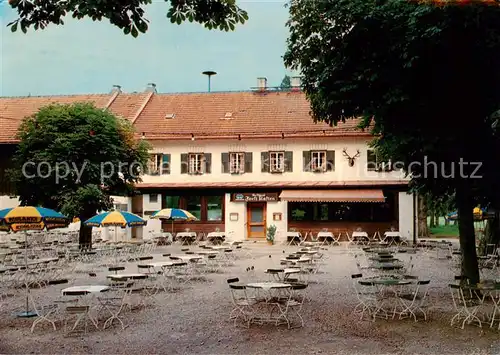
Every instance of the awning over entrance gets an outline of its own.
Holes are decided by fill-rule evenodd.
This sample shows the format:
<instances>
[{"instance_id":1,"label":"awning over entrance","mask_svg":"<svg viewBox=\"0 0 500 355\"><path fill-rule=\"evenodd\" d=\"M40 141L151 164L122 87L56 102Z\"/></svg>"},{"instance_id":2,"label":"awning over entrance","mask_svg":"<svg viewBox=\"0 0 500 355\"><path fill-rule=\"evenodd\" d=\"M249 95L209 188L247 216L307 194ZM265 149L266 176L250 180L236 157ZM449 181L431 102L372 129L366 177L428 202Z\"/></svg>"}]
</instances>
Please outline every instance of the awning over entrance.
<instances>
[{"instance_id":1,"label":"awning over entrance","mask_svg":"<svg viewBox=\"0 0 500 355\"><path fill-rule=\"evenodd\" d=\"M281 200L293 202L385 202L385 198L381 189L371 189L369 190L284 190L280 195Z\"/></svg>"}]
</instances>

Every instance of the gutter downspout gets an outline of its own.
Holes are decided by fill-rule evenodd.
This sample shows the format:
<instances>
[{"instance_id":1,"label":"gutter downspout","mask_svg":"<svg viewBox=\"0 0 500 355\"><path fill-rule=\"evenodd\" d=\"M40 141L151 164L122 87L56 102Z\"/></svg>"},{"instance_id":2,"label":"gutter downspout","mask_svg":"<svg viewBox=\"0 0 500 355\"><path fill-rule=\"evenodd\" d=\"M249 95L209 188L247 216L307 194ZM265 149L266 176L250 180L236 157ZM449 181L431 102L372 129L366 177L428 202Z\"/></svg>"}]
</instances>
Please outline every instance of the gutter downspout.
<instances>
[{"instance_id":1,"label":"gutter downspout","mask_svg":"<svg viewBox=\"0 0 500 355\"><path fill-rule=\"evenodd\" d=\"M417 229L416 227L418 222L417 219L417 213L416 213L418 208L417 203L416 193L413 193L413 245L416 246L417 244L417 237L416 232L417 234Z\"/></svg>"}]
</instances>

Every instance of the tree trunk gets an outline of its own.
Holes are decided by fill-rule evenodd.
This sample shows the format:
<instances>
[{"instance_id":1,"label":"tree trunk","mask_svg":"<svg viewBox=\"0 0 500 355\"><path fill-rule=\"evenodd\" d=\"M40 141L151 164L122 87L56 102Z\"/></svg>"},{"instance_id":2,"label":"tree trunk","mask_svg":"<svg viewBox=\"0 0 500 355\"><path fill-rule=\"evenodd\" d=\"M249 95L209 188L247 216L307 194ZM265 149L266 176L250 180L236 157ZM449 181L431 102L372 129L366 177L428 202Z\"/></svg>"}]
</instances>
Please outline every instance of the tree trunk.
<instances>
[{"instance_id":1,"label":"tree trunk","mask_svg":"<svg viewBox=\"0 0 500 355\"><path fill-rule=\"evenodd\" d=\"M423 197L419 195L418 198L418 231L419 237L428 237L429 233L427 221L427 206Z\"/></svg>"},{"instance_id":2,"label":"tree trunk","mask_svg":"<svg viewBox=\"0 0 500 355\"><path fill-rule=\"evenodd\" d=\"M444 221L446 227L447 226L451 223L449 223L449 219L448 218L447 219L445 215L444 219L445 223Z\"/></svg>"},{"instance_id":3,"label":"tree trunk","mask_svg":"<svg viewBox=\"0 0 500 355\"><path fill-rule=\"evenodd\" d=\"M92 227L84 226L82 223L80 228L79 235L79 242L80 250L88 250L92 248Z\"/></svg>"},{"instance_id":4,"label":"tree trunk","mask_svg":"<svg viewBox=\"0 0 500 355\"><path fill-rule=\"evenodd\" d=\"M459 230L459 236L462 259L461 271L463 276L467 278L471 284L476 285L480 280L476 248L474 228L474 219L473 212L474 204L470 189L466 183L458 188L457 187L456 200L458 212Z\"/></svg>"},{"instance_id":5,"label":"tree trunk","mask_svg":"<svg viewBox=\"0 0 500 355\"><path fill-rule=\"evenodd\" d=\"M434 212L431 212L429 227L430 225L430 228L435 228L436 226L436 216Z\"/></svg>"},{"instance_id":6,"label":"tree trunk","mask_svg":"<svg viewBox=\"0 0 500 355\"><path fill-rule=\"evenodd\" d=\"M86 211L81 215L79 216L80 222L81 223L79 233L79 244L80 250L88 250L92 248L92 227L86 226L82 223L95 215L95 211Z\"/></svg>"}]
</instances>

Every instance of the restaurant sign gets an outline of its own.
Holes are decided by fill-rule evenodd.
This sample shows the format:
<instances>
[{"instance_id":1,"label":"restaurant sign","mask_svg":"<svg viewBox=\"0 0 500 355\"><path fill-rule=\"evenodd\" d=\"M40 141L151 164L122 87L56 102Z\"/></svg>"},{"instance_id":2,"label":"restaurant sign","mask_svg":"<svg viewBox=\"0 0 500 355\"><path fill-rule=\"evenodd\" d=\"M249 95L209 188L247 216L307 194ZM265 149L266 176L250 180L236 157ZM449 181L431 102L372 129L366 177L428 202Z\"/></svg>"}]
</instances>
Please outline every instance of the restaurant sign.
<instances>
[{"instance_id":1,"label":"restaurant sign","mask_svg":"<svg viewBox=\"0 0 500 355\"><path fill-rule=\"evenodd\" d=\"M274 202L279 201L279 198L278 193L234 193L231 197L231 201L234 202Z\"/></svg>"}]
</instances>

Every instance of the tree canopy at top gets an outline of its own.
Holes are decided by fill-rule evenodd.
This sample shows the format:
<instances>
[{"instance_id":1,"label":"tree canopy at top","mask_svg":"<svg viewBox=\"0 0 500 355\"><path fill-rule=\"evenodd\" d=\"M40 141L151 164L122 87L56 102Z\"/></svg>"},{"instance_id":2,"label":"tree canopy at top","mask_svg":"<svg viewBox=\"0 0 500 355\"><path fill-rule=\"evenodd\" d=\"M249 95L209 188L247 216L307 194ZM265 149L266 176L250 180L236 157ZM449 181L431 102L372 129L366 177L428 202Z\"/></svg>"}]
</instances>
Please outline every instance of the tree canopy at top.
<instances>
[{"instance_id":1,"label":"tree canopy at top","mask_svg":"<svg viewBox=\"0 0 500 355\"><path fill-rule=\"evenodd\" d=\"M498 168L500 143L496 128L500 106L500 10L499 1L418 1L396 0L292 0L290 7L290 34L285 61L288 66L303 73L303 88L310 102L314 120L334 123L355 117L361 117L365 128L370 127L377 136L374 145L381 154L394 160L410 174L414 185L435 195L456 193L465 274L472 280L478 281L472 210L478 198L500 206L500 172Z\"/></svg>"},{"instance_id":2,"label":"tree canopy at top","mask_svg":"<svg viewBox=\"0 0 500 355\"><path fill-rule=\"evenodd\" d=\"M417 180L419 176L423 177L423 164L410 164L426 160L440 163L459 162L460 157L466 162L483 162L483 168L489 165L489 157L497 159L493 152L498 145L492 134L493 114L500 109L500 9L491 2L475 2L466 6L457 6L455 2L437 1L441 6L436 6L434 2L414 2L403 0L297 0L291 2L289 27L291 32L285 59L287 65L302 72L304 90L311 103L312 113L315 119L333 124L352 117L364 117L365 125L372 124L375 134L382 134L377 144L381 151L386 150L392 158L404 163ZM450 186L450 179L439 174L438 178L419 181L444 191ZM475 167L469 166L463 174L471 175Z\"/></svg>"},{"instance_id":3,"label":"tree canopy at top","mask_svg":"<svg viewBox=\"0 0 500 355\"><path fill-rule=\"evenodd\" d=\"M77 19L90 18L96 20L108 19L110 23L123 30L126 35L130 34L135 37L147 31L149 22L145 17L145 7L153 2L151 0L9 0L10 6L17 11L19 17L8 25L14 33L19 27L25 34L31 26L36 30L46 28L49 24L64 25L63 19L67 14ZM238 7L234 0L164 0L171 5L165 16L173 23L181 24L186 21L203 24L207 29L234 30L237 24L243 24L248 18L247 12Z\"/></svg>"}]
</instances>

